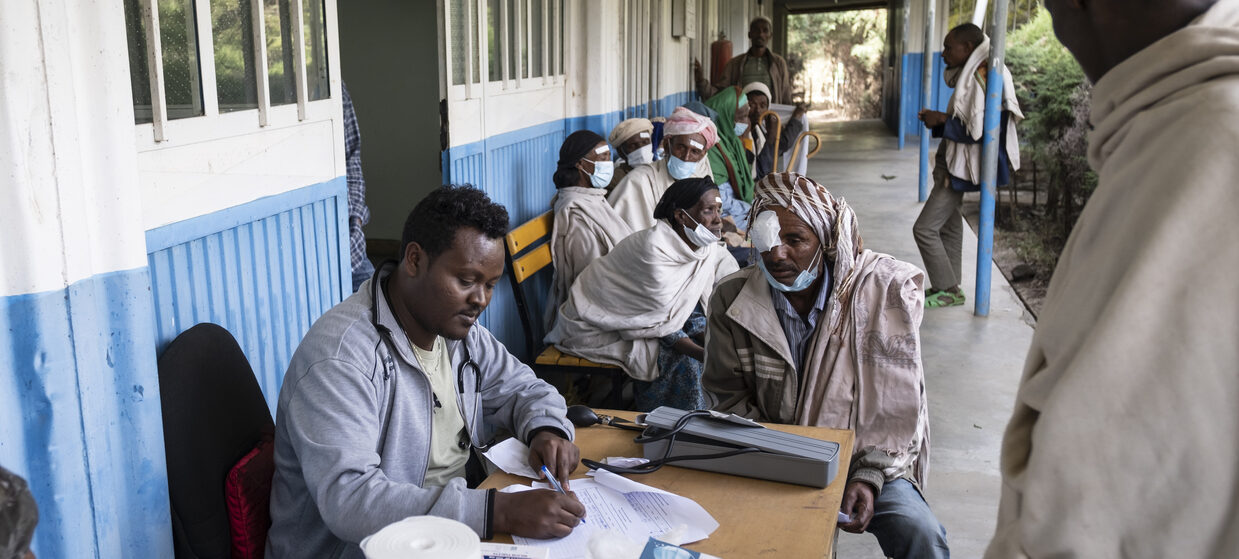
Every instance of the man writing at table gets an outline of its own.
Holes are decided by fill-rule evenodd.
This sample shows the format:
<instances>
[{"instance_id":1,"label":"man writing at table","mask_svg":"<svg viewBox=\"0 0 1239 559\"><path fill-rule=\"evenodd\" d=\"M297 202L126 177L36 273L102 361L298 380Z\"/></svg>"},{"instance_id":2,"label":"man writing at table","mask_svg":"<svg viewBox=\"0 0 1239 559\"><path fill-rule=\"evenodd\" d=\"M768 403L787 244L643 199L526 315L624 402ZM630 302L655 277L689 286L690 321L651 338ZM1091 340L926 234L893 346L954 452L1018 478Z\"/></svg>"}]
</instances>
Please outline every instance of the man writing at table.
<instances>
[{"instance_id":1,"label":"man writing at table","mask_svg":"<svg viewBox=\"0 0 1239 559\"><path fill-rule=\"evenodd\" d=\"M850 532L871 531L877 538L885 556L897 558L950 557L945 532L920 493L928 470L929 426L918 331L923 311L922 272L914 266L863 248L852 208L810 178L791 173L771 173L757 183L748 234L760 256L755 264L721 280L709 304L703 388L715 398L714 408L761 421L855 430L856 441L841 509L851 519L840 527Z\"/></svg>"},{"instance_id":2,"label":"man writing at table","mask_svg":"<svg viewBox=\"0 0 1239 559\"><path fill-rule=\"evenodd\" d=\"M439 515L466 523L486 539L496 531L538 538L566 536L584 515L584 507L572 497L544 489L510 494L469 488L482 480L472 449L488 441L499 427L530 444L530 463L536 470L544 464L565 485L579 458L563 397L514 357L484 328L473 323L488 304L505 265L502 241L509 220L506 210L472 187L442 187L415 206L404 226L402 260L383 267L354 294L317 320L295 352L281 389L276 418L275 471L271 501L271 523L266 557L362 557L358 541L391 523L413 515Z\"/></svg>"}]
</instances>

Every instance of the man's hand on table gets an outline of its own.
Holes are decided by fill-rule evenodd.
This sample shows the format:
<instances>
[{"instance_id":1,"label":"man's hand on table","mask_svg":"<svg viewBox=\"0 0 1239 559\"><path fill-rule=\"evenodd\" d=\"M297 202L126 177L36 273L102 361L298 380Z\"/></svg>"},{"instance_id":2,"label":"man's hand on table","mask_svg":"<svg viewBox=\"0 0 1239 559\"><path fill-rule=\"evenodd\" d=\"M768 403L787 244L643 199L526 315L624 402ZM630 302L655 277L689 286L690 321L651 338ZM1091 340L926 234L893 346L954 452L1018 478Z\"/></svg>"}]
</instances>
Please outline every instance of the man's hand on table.
<instances>
[{"instance_id":1,"label":"man's hand on table","mask_svg":"<svg viewBox=\"0 0 1239 559\"><path fill-rule=\"evenodd\" d=\"M565 490L570 490L568 476L576 469L579 462L579 449L575 444L559 435L557 430L542 430L535 434L529 445L530 449L529 464L534 470L539 471L544 464L558 480Z\"/></svg>"},{"instance_id":2,"label":"man's hand on table","mask_svg":"<svg viewBox=\"0 0 1239 559\"><path fill-rule=\"evenodd\" d=\"M567 536L581 521L585 514L585 507L570 493L566 495L550 490L537 489L513 493L496 492L494 503L494 532L540 539L546 539Z\"/></svg>"},{"instance_id":3,"label":"man's hand on table","mask_svg":"<svg viewBox=\"0 0 1239 559\"><path fill-rule=\"evenodd\" d=\"M852 522L838 525L841 529L853 533L863 533L873 516L874 510L875 490L873 486L863 481L854 480L847 483L843 496L841 507L842 512L850 516Z\"/></svg>"}]
</instances>

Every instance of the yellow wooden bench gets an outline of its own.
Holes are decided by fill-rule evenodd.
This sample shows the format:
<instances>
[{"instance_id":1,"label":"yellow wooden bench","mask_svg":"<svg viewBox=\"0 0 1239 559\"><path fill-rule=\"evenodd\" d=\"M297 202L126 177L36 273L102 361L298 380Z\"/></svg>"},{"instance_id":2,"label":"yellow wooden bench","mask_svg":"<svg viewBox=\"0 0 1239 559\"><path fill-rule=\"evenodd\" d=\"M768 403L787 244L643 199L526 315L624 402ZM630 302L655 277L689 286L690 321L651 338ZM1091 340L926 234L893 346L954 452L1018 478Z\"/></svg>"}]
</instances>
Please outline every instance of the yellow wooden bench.
<instances>
[{"instance_id":1,"label":"yellow wooden bench","mask_svg":"<svg viewBox=\"0 0 1239 559\"><path fill-rule=\"evenodd\" d=\"M552 345L542 343L540 336L535 336L535 332L540 332L540 314L529 306L524 293L524 282L553 263L549 243L553 222L552 212L547 212L515 228L505 236L505 249L510 281L524 331L526 350L533 362L528 363L541 377L545 373L570 374L604 374L611 378L611 389L606 399L605 408L623 409L622 387L627 376L621 368L613 365L596 363L584 358L562 352Z\"/></svg>"}]
</instances>

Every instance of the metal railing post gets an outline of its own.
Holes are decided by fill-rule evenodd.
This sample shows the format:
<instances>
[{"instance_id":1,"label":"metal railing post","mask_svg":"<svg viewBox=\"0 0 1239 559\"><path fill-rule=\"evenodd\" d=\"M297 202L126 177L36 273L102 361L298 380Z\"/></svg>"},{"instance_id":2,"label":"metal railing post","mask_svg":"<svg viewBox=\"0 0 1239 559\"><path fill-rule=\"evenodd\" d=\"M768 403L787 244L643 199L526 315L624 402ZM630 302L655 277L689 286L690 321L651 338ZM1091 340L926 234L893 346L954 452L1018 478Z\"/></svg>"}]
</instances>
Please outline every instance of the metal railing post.
<instances>
[{"instance_id":1,"label":"metal railing post","mask_svg":"<svg viewBox=\"0 0 1239 559\"><path fill-rule=\"evenodd\" d=\"M986 89L980 207L977 256L976 291L974 314L978 316L989 316L994 227L996 197L996 183L1000 145L999 136L1003 131L1001 127L1001 114L1003 98L1003 75L1008 5L1008 0L996 0L990 27L990 48Z\"/></svg>"},{"instance_id":2,"label":"metal railing post","mask_svg":"<svg viewBox=\"0 0 1239 559\"><path fill-rule=\"evenodd\" d=\"M923 109L932 109L933 71L935 64L933 57L935 16L935 5L938 0L923 0L925 4L925 22L922 67L923 76L921 105ZM930 131L922 125L918 130L920 142L920 164L918 188L918 202L926 202L929 192L930 160L929 152L929 144Z\"/></svg>"}]
</instances>

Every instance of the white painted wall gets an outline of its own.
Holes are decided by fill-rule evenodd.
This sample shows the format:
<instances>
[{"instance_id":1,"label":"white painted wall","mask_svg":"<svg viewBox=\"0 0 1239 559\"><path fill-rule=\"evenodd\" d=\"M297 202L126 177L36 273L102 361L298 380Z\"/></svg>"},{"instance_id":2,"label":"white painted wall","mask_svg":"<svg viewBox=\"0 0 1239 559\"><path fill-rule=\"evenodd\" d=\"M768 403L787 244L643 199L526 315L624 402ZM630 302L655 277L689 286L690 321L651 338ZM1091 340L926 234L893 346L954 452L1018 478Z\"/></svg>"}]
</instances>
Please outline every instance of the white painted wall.
<instances>
[{"instance_id":1,"label":"white painted wall","mask_svg":"<svg viewBox=\"0 0 1239 559\"><path fill-rule=\"evenodd\" d=\"M122 1L6 0L0 4L0 132L0 200L6 212L0 223L0 296L59 290L77 281L102 273L141 268L147 264L135 159L131 146L133 121Z\"/></svg>"},{"instance_id":2,"label":"white painted wall","mask_svg":"<svg viewBox=\"0 0 1239 559\"><path fill-rule=\"evenodd\" d=\"M919 53L924 51L923 43L926 0L910 0L910 8L908 22L907 48L909 53ZM948 29L949 2L945 0L937 0L935 7L935 18L938 22L934 33L932 51L937 52L942 51L942 42Z\"/></svg>"},{"instance_id":3,"label":"white painted wall","mask_svg":"<svg viewBox=\"0 0 1239 559\"><path fill-rule=\"evenodd\" d=\"M261 198L329 180L345 174L342 116L340 101L340 68L336 0L326 0L327 46L331 95L329 99L307 103L305 119L299 121L296 104L271 107L267 126L259 126L258 109L174 120L165 124L165 141L155 142L151 124L134 125L130 109L128 140L137 152L138 178L142 203L141 224L148 229L219 211ZM124 71L112 75L111 79L128 88L128 66L126 61ZM120 18L124 11L119 8L115 17Z\"/></svg>"}]
</instances>

